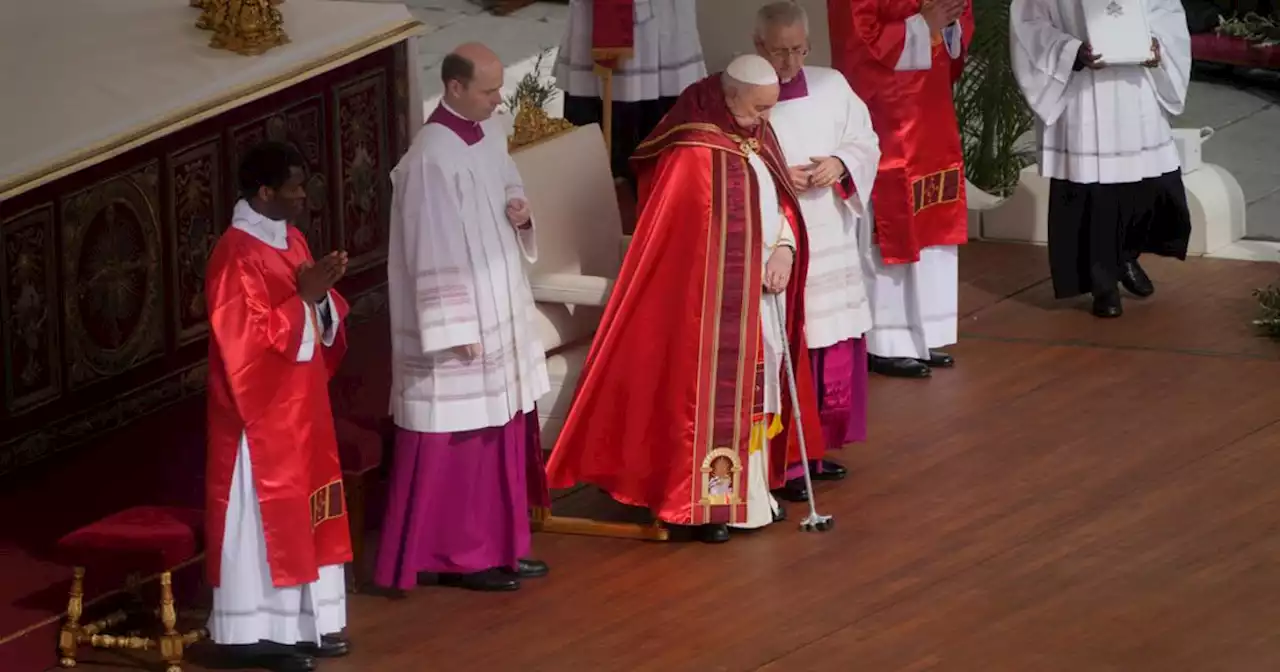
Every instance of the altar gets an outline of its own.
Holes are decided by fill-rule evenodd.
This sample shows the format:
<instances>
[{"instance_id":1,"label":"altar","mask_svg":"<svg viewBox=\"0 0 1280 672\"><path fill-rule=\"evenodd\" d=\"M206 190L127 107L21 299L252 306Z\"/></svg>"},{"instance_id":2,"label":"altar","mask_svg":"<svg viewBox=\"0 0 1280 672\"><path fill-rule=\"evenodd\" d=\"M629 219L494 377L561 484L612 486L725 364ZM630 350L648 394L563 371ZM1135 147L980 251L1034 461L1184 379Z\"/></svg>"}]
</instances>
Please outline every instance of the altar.
<instances>
[{"instance_id":1,"label":"altar","mask_svg":"<svg viewBox=\"0 0 1280 672\"><path fill-rule=\"evenodd\" d=\"M209 48L211 33L194 27L200 11L183 0L0 0L5 18L0 27L0 87L7 103L0 107L0 343L4 371L0 423L0 474L5 474L203 389L207 348L203 277L208 252L229 223L238 157L248 147L267 138L293 143L309 162L309 210L300 223L314 252L348 250L352 266L342 288L353 300L353 312L376 309L383 283L390 190L387 175L422 121L415 46L408 43L422 27L402 5L312 0L290 0L279 6L290 41L256 57Z\"/></svg>"}]
</instances>

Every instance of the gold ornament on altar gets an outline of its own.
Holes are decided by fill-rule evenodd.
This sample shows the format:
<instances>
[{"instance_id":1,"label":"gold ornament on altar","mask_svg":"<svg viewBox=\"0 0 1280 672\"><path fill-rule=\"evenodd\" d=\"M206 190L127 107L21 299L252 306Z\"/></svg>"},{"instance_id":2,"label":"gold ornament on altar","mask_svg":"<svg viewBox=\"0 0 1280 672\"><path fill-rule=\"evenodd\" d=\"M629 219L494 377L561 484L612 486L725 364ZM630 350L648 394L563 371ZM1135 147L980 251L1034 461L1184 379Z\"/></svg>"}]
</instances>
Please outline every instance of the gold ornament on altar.
<instances>
[{"instance_id":1,"label":"gold ornament on altar","mask_svg":"<svg viewBox=\"0 0 1280 672\"><path fill-rule=\"evenodd\" d=\"M574 125L565 119L550 117L547 112L529 97L521 97L518 102L518 111L515 117L513 132L508 141L508 150L512 151L550 138L573 129Z\"/></svg>"},{"instance_id":2,"label":"gold ornament on altar","mask_svg":"<svg viewBox=\"0 0 1280 672\"><path fill-rule=\"evenodd\" d=\"M200 8L202 12L196 23L197 28L215 32L209 43L211 47L235 52L244 55L259 55L274 47L286 44L290 41L283 28L283 18L281 12L274 6L282 4L285 0L190 0L191 6Z\"/></svg>"}]
</instances>

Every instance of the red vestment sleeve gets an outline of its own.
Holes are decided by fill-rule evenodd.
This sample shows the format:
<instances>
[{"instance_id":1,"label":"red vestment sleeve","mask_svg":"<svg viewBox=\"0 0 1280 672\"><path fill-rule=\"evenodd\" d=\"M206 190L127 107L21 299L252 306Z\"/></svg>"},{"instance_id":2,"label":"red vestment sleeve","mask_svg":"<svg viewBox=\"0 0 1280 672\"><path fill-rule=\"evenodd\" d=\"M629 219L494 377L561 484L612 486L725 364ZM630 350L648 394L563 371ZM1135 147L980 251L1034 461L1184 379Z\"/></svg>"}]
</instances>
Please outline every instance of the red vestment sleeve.
<instances>
[{"instance_id":1,"label":"red vestment sleeve","mask_svg":"<svg viewBox=\"0 0 1280 672\"><path fill-rule=\"evenodd\" d=\"M885 67L892 70L896 67L906 43L906 28L905 19L888 20L880 14L880 0L828 0L828 23L832 36L852 37L862 43L866 52ZM842 49L836 48L833 42L833 61ZM837 69L845 70L837 65Z\"/></svg>"},{"instance_id":2,"label":"red vestment sleeve","mask_svg":"<svg viewBox=\"0 0 1280 672\"><path fill-rule=\"evenodd\" d=\"M322 347L323 356L330 378L335 376L347 349L347 342L345 336L345 320L349 312L348 302L334 289L329 292L330 303L333 313L330 318L333 322L336 331L332 344L325 346L321 341L322 334L317 335L318 345Z\"/></svg>"},{"instance_id":3,"label":"red vestment sleeve","mask_svg":"<svg viewBox=\"0 0 1280 672\"><path fill-rule=\"evenodd\" d=\"M961 29L961 53L951 62L951 73L953 83L958 81L962 76L967 55L968 48L972 41L975 29L972 0L968 0L959 21L959 25Z\"/></svg>"},{"instance_id":4,"label":"red vestment sleeve","mask_svg":"<svg viewBox=\"0 0 1280 672\"><path fill-rule=\"evenodd\" d=\"M257 259L233 253L215 258L208 271L209 281L207 291L211 336L223 362L226 377L241 419L248 425L270 405L274 390L255 379L266 355L273 352L291 359L297 357L307 317L303 300L295 294L274 306L271 302L266 282Z\"/></svg>"}]
</instances>

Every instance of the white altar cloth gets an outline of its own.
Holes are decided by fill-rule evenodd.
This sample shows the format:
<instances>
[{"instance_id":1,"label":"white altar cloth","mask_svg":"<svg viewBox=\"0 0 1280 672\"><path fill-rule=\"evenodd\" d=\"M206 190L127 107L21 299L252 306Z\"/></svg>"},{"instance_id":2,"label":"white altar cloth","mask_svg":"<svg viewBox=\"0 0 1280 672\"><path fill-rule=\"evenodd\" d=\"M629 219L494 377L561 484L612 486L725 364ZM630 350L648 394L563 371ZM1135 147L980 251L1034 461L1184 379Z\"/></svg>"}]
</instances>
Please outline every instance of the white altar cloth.
<instances>
[{"instance_id":1,"label":"white altar cloth","mask_svg":"<svg viewBox=\"0 0 1280 672\"><path fill-rule=\"evenodd\" d=\"M259 56L245 56L208 47L212 33L193 27L200 13L183 0L0 0L0 175L0 201L8 198L313 76L335 68L421 32L423 25L412 17L404 5L326 0L290 0L279 6L290 42ZM412 89L418 90L415 46L409 45Z\"/></svg>"}]
</instances>

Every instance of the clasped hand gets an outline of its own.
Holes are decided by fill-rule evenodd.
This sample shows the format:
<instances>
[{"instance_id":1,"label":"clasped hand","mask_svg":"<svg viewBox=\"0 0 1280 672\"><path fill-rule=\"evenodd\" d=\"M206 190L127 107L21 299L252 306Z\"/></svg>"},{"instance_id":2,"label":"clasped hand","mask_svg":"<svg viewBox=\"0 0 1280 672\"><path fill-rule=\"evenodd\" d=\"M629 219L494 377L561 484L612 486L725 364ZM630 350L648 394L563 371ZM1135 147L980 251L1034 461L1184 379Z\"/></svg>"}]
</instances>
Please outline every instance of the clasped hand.
<instances>
[{"instance_id":1,"label":"clasped hand","mask_svg":"<svg viewBox=\"0 0 1280 672\"><path fill-rule=\"evenodd\" d=\"M928 26L931 35L940 34L942 30L960 18L964 11L967 0L927 0L921 8L920 13Z\"/></svg>"},{"instance_id":2,"label":"clasped hand","mask_svg":"<svg viewBox=\"0 0 1280 672\"><path fill-rule=\"evenodd\" d=\"M317 262L307 260L300 265L297 271L297 292L300 297L312 303L317 303L325 298L328 292L346 273L348 262L348 253L334 250Z\"/></svg>"},{"instance_id":3,"label":"clasped hand","mask_svg":"<svg viewBox=\"0 0 1280 672\"><path fill-rule=\"evenodd\" d=\"M828 188L840 181L846 174L845 164L839 158L832 156L826 157L810 157L811 164L800 166L793 166L789 168L792 184L796 191L801 192L816 188Z\"/></svg>"},{"instance_id":4,"label":"clasped hand","mask_svg":"<svg viewBox=\"0 0 1280 672\"><path fill-rule=\"evenodd\" d=\"M527 201L521 198L513 198L508 200L506 207L506 215L509 222L515 229L519 230L527 227L531 219L531 213Z\"/></svg>"}]
</instances>

